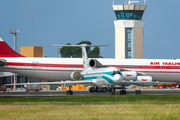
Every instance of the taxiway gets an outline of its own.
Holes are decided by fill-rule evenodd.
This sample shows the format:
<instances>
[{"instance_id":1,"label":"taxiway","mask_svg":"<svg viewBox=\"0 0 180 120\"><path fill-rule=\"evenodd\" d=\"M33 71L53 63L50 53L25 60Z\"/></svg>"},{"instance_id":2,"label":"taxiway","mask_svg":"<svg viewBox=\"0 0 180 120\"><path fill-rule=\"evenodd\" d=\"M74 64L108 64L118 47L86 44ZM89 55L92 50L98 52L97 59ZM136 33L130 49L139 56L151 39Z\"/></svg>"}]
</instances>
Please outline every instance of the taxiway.
<instances>
[{"instance_id":1,"label":"taxiway","mask_svg":"<svg viewBox=\"0 0 180 120\"><path fill-rule=\"evenodd\" d=\"M13 92L15 91L7 92L0 92L0 97L21 97L28 96L41 97L50 96L48 97L53 96L67 96L66 93L66 91L56 91L50 90L52 91L47 91L33 92L17 91ZM172 94L180 94L180 89L149 89L147 90L141 90L141 94L154 95ZM87 91L72 91L75 93L71 96L93 96L106 95L110 95L110 93L109 92L103 93L99 92L91 93L90 92L86 90ZM127 95L135 95L135 90L133 89L129 89L128 88L126 96ZM116 90L116 91L115 95L119 95L119 90Z\"/></svg>"}]
</instances>

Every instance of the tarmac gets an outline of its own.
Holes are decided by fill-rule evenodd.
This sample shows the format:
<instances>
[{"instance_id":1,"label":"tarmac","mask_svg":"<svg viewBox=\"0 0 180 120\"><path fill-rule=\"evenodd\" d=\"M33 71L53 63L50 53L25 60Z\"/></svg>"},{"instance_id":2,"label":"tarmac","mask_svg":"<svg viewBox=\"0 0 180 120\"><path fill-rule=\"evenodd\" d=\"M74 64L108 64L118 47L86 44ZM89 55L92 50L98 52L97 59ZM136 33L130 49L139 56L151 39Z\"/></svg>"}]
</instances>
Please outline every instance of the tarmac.
<instances>
[{"instance_id":1,"label":"tarmac","mask_svg":"<svg viewBox=\"0 0 180 120\"><path fill-rule=\"evenodd\" d=\"M9 97L24 97L28 96L37 97L45 97L62 96L60 97L67 96L95 96L108 95L112 95L108 92L104 93L100 92L90 93L89 91L85 90L79 90L73 91L73 95L66 95L66 91L57 90L59 91L53 90L49 90L51 91L44 91L34 92L16 91L4 92L0 92L0 98ZM180 94L180 89L142 89L141 92L141 94L150 95L155 95L172 94ZM135 89L127 89L126 91L126 95L136 95L135 93ZM116 90L115 95L119 95L119 90Z\"/></svg>"}]
</instances>

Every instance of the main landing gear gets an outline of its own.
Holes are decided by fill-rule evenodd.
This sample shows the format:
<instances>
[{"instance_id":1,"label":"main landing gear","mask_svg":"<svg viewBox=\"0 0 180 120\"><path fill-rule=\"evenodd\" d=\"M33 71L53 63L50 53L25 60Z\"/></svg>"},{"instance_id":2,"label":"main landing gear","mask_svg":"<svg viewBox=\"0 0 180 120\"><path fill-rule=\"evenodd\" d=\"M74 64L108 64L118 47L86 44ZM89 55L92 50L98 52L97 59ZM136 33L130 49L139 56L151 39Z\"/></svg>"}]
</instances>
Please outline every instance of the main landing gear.
<instances>
[{"instance_id":1,"label":"main landing gear","mask_svg":"<svg viewBox=\"0 0 180 120\"><path fill-rule=\"evenodd\" d=\"M101 87L95 86L97 87L91 87L89 88L89 92L93 92L91 93L97 92L101 92L106 93L108 90L111 94L115 94L115 89L116 89L114 85L110 87Z\"/></svg>"},{"instance_id":2,"label":"main landing gear","mask_svg":"<svg viewBox=\"0 0 180 120\"><path fill-rule=\"evenodd\" d=\"M95 86L97 87L91 87L89 88L89 92L101 92L106 93L107 91L111 91L109 88L105 87L101 87Z\"/></svg>"},{"instance_id":3,"label":"main landing gear","mask_svg":"<svg viewBox=\"0 0 180 120\"><path fill-rule=\"evenodd\" d=\"M109 91L111 95L115 95L115 89L116 91L115 85L113 85L110 87L111 91Z\"/></svg>"},{"instance_id":4,"label":"main landing gear","mask_svg":"<svg viewBox=\"0 0 180 120\"><path fill-rule=\"evenodd\" d=\"M69 86L69 90L66 91L66 95L73 95L73 91L71 90L72 86Z\"/></svg>"},{"instance_id":5,"label":"main landing gear","mask_svg":"<svg viewBox=\"0 0 180 120\"><path fill-rule=\"evenodd\" d=\"M125 86L119 87L115 87L115 85L111 85L111 87L101 87L95 86L97 87L91 87L89 88L89 92L93 92L91 93L98 92L102 92L106 93L108 90L110 94L114 95L115 94L115 90L118 89L123 89L119 91L120 96L121 95L125 95L126 93Z\"/></svg>"}]
</instances>

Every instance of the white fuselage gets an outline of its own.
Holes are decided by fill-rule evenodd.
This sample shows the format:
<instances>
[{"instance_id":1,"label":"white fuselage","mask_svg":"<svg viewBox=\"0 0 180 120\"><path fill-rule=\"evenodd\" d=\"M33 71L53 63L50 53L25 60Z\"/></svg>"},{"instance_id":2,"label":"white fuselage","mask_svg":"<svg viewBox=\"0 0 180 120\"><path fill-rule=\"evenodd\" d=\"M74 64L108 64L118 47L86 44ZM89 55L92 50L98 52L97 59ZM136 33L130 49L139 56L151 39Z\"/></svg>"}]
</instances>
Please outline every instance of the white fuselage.
<instances>
[{"instance_id":1,"label":"white fuselage","mask_svg":"<svg viewBox=\"0 0 180 120\"><path fill-rule=\"evenodd\" d=\"M46 80L50 81L71 80L70 76L72 72L76 71L80 71L80 73L83 69L83 59L81 58L33 58L15 57L11 58L3 57L4 58L0 58L0 59L4 59L8 62L5 66L1 67L0 68L1 69L18 74L29 77ZM142 75L151 76L153 79L153 81L159 81L170 82L168 81L175 82L180 82L180 60L171 60L161 59L163 60L155 59L107 59L101 58L103 59L97 59L101 64L111 66L118 67L122 69L134 71Z\"/></svg>"}]
</instances>

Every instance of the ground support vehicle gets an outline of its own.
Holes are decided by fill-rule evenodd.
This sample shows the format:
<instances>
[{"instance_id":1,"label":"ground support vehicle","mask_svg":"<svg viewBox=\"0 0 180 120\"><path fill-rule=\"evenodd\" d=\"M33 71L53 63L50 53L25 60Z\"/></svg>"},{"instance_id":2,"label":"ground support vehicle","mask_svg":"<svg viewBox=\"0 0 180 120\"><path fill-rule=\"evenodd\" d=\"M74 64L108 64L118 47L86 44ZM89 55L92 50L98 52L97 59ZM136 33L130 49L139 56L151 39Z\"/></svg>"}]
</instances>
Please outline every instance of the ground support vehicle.
<instances>
[{"instance_id":1,"label":"ground support vehicle","mask_svg":"<svg viewBox=\"0 0 180 120\"><path fill-rule=\"evenodd\" d=\"M42 91L42 89L41 85L35 85L37 84L33 85L24 85L24 87L26 90L26 92L34 91L35 92L39 92L41 89Z\"/></svg>"},{"instance_id":2,"label":"ground support vehicle","mask_svg":"<svg viewBox=\"0 0 180 120\"><path fill-rule=\"evenodd\" d=\"M7 90L4 86L0 84L0 91L4 91L3 92L7 91Z\"/></svg>"},{"instance_id":3,"label":"ground support vehicle","mask_svg":"<svg viewBox=\"0 0 180 120\"><path fill-rule=\"evenodd\" d=\"M167 84L163 85L159 84L156 86L156 89L175 89L173 88L179 89L180 87L180 83L175 83L177 84Z\"/></svg>"}]
</instances>

